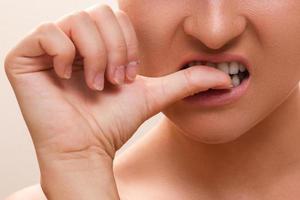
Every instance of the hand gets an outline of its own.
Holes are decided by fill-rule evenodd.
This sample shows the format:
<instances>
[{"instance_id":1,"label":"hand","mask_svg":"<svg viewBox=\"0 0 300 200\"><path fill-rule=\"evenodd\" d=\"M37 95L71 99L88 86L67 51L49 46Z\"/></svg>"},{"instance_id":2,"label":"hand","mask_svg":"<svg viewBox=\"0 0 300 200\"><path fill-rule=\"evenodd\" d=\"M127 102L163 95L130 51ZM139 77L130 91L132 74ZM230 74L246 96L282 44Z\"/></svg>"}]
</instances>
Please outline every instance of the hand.
<instances>
[{"instance_id":1,"label":"hand","mask_svg":"<svg viewBox=\"0 0 300 200\"><path fill-rule=\"evenodd\" d=\"M54 23L47 23L40 26L27 36L13 49L9 53L5 61L6 72L17 97L20 107L34 143L41 172L41 186L48 199L75 199L119 199L112 168L112 163L115 153L132 135L144 121L159 112L167 106L189 95L212 88L230 86L231 80L225 73L209 67L197 66L182 70L164 77L152 78L140 76L136 77L137 67L134 63L138 60L138 45L134 29L127 15L121 11L114 12L108 6L102 5L67 16Z\"/></svg>"}]
</instances>

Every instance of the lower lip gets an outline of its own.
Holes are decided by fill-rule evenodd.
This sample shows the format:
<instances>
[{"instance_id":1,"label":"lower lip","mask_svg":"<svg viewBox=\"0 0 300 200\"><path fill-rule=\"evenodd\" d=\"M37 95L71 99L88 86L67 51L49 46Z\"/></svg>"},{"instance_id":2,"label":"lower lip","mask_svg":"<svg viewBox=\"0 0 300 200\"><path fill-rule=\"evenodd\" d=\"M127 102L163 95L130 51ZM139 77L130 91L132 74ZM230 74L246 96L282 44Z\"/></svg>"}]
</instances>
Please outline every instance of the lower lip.
<instances>
[{"instance_id":1,"label":"lower lip","mask_svg":"<svg viewBox=\"0 0 300 200\"><path fill-rule=\"evenodd\" d=\"M188 104L193 104L197 106L204 107L213 107L226 105L235 102L246 93L248 87L250 82L251 77L246 78L248 79L244 79L240 85L231 89L212 90L201 92L192 96L191 96L184 98L184 101L190 103Z\"/></svg>"}]
</instances>

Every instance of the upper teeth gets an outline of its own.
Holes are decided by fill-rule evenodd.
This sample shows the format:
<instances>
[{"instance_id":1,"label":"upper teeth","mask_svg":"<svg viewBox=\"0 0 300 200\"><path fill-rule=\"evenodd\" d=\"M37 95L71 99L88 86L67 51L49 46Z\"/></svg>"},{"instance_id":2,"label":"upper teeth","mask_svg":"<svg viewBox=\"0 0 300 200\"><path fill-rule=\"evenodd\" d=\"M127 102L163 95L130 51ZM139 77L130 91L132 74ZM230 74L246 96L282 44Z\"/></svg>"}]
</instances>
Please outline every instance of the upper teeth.
<instances>
[{"instance_id":1,"label":"upper teeth","mask_svg":"<svg viewBox=\"0 0 300 200\"><path fill-rule=\"evenodd\" d=\"M208 62L204 65L209 66L210 66L218 69L228 74L233 75L238 74L240 70L240 72L242 72L246 71L246 67L242 64L238 62L234 61L232 62L228 62L216 63ZM197 65L203 65L204 63L205 62L198 61L194 61L192 62L191 62L187 65L190 67Z\"/></svg>"},{"instance_id":2,"label":"upper teeth","mask_svg":"<svg viewBox=\"0 0 300 200\"><path fill-rule=\"evenodd\" d=\"M216 68L228 74L229 75L231 75L233 85L236 87L236 86L240 85L241 81L238 76L239 72L244 72L246 71L246 67L242 64L236 61L232 61L234 62L228 62L216 63L208 62L204 65ZM195 61L188 64L189 68L190 67L197 65L202 65L205 63L200 61L199 61Z\"/></svg>"}]
</instances>

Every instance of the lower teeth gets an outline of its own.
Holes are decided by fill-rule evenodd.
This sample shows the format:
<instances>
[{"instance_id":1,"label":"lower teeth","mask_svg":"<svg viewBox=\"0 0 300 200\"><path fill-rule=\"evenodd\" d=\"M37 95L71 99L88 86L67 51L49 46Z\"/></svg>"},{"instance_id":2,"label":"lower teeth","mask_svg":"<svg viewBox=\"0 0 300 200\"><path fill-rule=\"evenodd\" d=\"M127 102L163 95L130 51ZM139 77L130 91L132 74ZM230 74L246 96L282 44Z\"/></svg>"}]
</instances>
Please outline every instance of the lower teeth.
<instances>
[{"instance_id":1,"label":"lower teeth","mask_svg":"<svg viewBox=\"0 0 300 200\"><path fill-rule=\"evenodd\" d=\"M249 73L245 68L245 71L241 72L240 70L238 74L227 74L231 77L232 85L235 87L239 87L237 86L241 85L242 82L249 77ZM181 69L185 69L191 66L186 65Z\"/></svg>"},{"instance_id":2,"label":"lower teeth","mask_svg":"<svg viewBox=\"0 0 300 200\"><path fill-rule=\"evenodd\" d=\"M233 75L231 79L232 81L232 85L235 87L239 86L241 82L241 81L238 75Z\"/></svg>"},{"instance_id":3,"label":"lower teeth","mask_svg":"<svg viewBox=\"0 0 300 200\"><path fill-rule=\"evenodd\" d=\"M240 73L233 75L229 75L231 76L232 84L235 88L236 87L240 85L243 81L244 80L249 76L249 74L246 70L245 72L238 72Z\"/></svg>"}]
</instances>

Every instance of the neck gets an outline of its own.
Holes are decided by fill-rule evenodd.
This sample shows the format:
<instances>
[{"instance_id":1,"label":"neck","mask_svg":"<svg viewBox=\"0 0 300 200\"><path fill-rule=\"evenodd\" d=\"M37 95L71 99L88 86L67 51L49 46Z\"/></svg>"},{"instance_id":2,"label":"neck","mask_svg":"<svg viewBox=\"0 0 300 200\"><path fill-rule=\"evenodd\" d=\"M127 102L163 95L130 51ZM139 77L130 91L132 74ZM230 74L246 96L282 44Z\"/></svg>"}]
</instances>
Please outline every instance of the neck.
<instances>
[{"instance_id":1,"label":"neck","mask_svg":"<svg viewBox=\"0 0 300 200\"><path fill-rule=\"evenodd\" d=\"M208 182L222 185L239 184L252 181L269 182L274 178L280 176L284 176L288 173L294 172L300 165L300 136L299 132L300 128L300 88L296 88L286 100L272 113L249 131L234 141L223 144L205 144L194 141L186 137L170 122L165 118L160 124L157 130L158 138L161 148L168 149L168 157L173 156L179 161L171 168L177 173L192 173L191 177ZM164 131L163 138L161 132ZM156 132L154 129L154 136Z\"/></svg>"}]
</instances>

